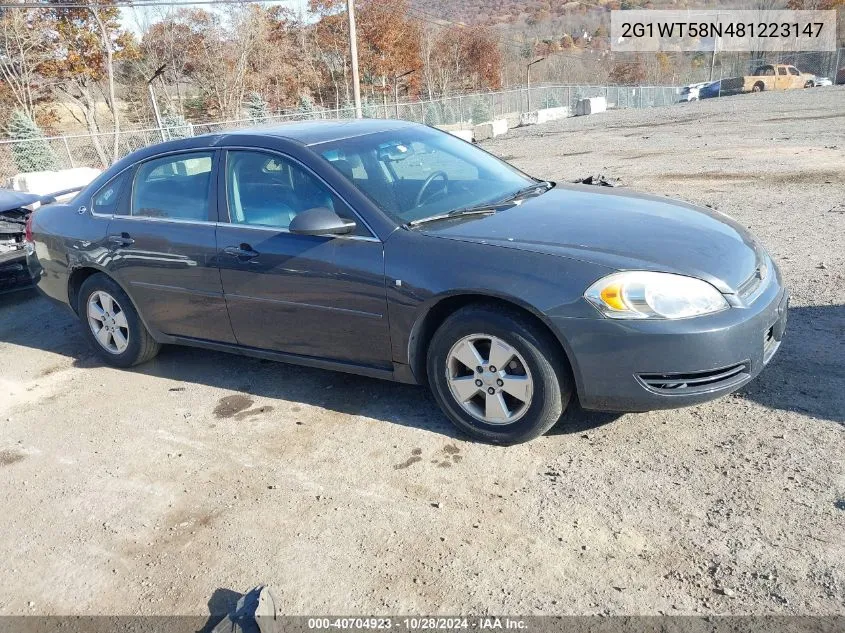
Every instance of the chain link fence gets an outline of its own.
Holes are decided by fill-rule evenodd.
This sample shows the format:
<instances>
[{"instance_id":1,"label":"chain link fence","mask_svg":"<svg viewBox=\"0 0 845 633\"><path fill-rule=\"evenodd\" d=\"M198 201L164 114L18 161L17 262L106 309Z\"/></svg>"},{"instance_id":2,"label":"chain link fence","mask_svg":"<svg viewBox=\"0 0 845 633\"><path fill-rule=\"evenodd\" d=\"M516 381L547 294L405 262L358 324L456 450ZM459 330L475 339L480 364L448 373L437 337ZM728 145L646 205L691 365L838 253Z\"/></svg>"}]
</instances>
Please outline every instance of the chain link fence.
<instances>
[{"instance_id":1,"label":"chain link fence","mask_svg":"<svg viewBox=\"0 0 845 633\"><path fill-rule=\"evenodd\" d=\"M544 86L462 95L432 100L394 102L390 100L363 103L363 116L369 118L399 119L432 125L469 125L507 117L518 117L523 113L542 108L568 107L572 116L578 99L605 96L610 108L642 108L669 105L677 100L679 88L663 86L641 86L635 87L613 86ZM351 119L355 117L354 107L337 109L314 109L269 116L261 120L246 119L201 123L188 123L174 127L121 130L118 136L118 159L145 146L163 141L242 128L271 126L293 121L324 119ZM35 140L0 140L0 183L20 172L14 160L14 155L37 143L47 142L56 158L55 170L82 167L104 168L113 152L114 134L109 132L96 135L67 135Z\"/></svg>"}]
</instances>

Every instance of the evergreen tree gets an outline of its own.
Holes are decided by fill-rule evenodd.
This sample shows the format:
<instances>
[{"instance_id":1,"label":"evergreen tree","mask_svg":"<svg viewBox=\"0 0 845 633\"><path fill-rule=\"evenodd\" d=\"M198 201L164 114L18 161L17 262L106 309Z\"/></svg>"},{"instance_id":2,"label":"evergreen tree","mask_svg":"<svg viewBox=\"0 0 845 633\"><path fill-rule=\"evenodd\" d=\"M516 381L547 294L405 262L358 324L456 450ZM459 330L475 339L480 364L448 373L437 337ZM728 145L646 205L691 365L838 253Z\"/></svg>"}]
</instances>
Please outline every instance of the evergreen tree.
<instances>
[{"instance_id":1,"label":"evergreen tree","mask_svg":"<svg viewBox=\"0 0 845 633\"><path fill-rule=\"evenodd\" d=\"M368 100L365 100L362 104L362 118L377 118L380 114L378 104Z\"/></svg>"},{"instance_id":2,"label":"evergreen tree","mask_svg":"<svg viewBox=\"0 0 845 633\"><path fill-rule=\"evenodd\" d=\"M306 94L301 94L299 101L299 111L303 113L312 113L316 110L316 106L313 100L310 96Z\"/></svg>"},{"instance_id":3,"label":"evergreen tree","mask_svg":"<svg viewBox=\"0 0 845 633\"><path fill-rule=\"evenodd\" d=\"M543 100L541 107L544 109L551 108L555 108L560 107L560 103L553 93L547 92Z\"/></svg>"},{"instance_id":4,"label":"evergreen tree","mask_svg":"<svg viewBox=\"0 0 845 633\"><path fill-rule=\"evenodd\" d=\"M299 104L296 110L297 115L296 120L308 120L318 118L317 112L318 108L312 98L307 94L301 94L299 98Z\"/></svg>"},{"instance_id":5,"label":"evergreen tree","mask_svg":"<svg viewBox=\"0 0 845 633\"><path fill-rule=\"evenodd\" d=\"M490 121L492 117L486 100L482 99L477 99L473 104L471 112L472 120L473 124L477 124Z\"/></svg>"},{"instance_id":6,"label":"evergreen tree","mask_svg":"<svg viewBox=\"0 0 845 633\"><path fill-rule=\"evenodd\" d=\"M17 168L22 172L46 171L58 169L58 159L46 140L42 132L35 122L24 112L16 109L12 114L8 126L10 137L20 142L12 143L12 155Z\"/></svg>"},{"instance_id":7,"label":"evergreen tree","mask_svg":"<svg viewBox=\"0 0 845 633\"><path fill-rule=\"evenodd\" d=\"M344 100L342 104L340 105L341 111L337 113L337 118L344 119L355 119L355 110L354 103L349 100Z\"/></svg>"},{"instance_id":8,"label":"evergreen tree","mask_svg":"<svg viewBox=\"0 0 845 633\"><path fill-rule=\"evenodd\" d=\"M437 103L430 103L426 105L424 112L424 123L427 125L439 125L441 122L441 114Z\"/></svg>"},{"instance_id":9,"label":"evergreen tree","mask_svg":"<svg viewBox=\"0 0 845 633\"><path fill-rule=\"evenodd\" d=\"M249 118L256 123L266 123L269 118L269 109L267 103L260 94L256 92L251 92L246 103L246 108Z\"/></svg>"}]
</instances>

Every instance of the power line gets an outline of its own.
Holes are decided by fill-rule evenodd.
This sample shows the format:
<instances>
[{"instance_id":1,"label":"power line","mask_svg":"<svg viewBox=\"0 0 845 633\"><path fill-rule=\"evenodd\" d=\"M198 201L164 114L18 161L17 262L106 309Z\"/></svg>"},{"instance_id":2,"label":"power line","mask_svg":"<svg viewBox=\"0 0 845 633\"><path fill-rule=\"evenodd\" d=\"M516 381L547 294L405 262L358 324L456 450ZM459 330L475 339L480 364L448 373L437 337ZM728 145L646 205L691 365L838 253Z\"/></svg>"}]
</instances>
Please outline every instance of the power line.
<instances>
[{"instance_id":1,"label":"power line","mask_svg":"<svg viewBox=\"0 0 845 633\"><path fill-rule=\"evenodd\" d=\"M172 7L202 5L235 4L260 4L274 2L279 0L203 0L181 1L166 0L164 1L144 0L137 2L133 2L126 0L116 0L115 2L99 4L95 3L48 3L44 2L32 3L0 4L0 10L9 9L53 9L76 8L80 9L119 8L154 7L160 6L165 7Z\"/></svg>"}]
</instances>

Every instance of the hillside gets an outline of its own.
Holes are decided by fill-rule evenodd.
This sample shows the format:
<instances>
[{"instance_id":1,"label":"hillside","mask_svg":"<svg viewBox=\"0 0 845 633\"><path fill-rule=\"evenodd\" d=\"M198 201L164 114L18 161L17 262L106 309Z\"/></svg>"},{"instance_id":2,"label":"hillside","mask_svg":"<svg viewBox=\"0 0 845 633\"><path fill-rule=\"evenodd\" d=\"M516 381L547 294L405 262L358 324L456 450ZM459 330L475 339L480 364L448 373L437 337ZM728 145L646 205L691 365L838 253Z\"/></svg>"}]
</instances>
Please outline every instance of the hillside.
<instances>
[{"instance_id":1,"label":"hillside","mask_svg":"<svg viewBox=\"0 0 845 633\"><path fill-rule=\"evenodd\" d=\"M451 0L410 0L409 5L424 18L470 24L511 26L517 30L555 26L575 30L583 26L594 26L603 21L609 22L608 12L612 9L628 8L671 9L714 7L720 4L714 0L594 0L587 2L556 0L465 0L458 2Z\"/></svg>"}]
</instances>

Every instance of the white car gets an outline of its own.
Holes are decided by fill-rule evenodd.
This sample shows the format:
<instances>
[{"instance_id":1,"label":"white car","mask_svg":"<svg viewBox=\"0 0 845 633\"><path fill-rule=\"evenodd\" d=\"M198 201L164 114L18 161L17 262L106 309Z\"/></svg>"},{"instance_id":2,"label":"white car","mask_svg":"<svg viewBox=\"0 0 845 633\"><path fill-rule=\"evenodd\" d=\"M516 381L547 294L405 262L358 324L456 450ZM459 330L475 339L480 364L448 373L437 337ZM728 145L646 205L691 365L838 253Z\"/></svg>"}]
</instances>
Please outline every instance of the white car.
<instances>
[{"instance_id":1,"label":"white car","mask_svg":"<svg viewBox=\"0 0 845 633\"><path fill-rule=\"evenodd\" d=\"M832 79L825 77L815 77L813 80L813 86L816 87L829 86L833 85Z\"/></svg>"}]
</instances>

